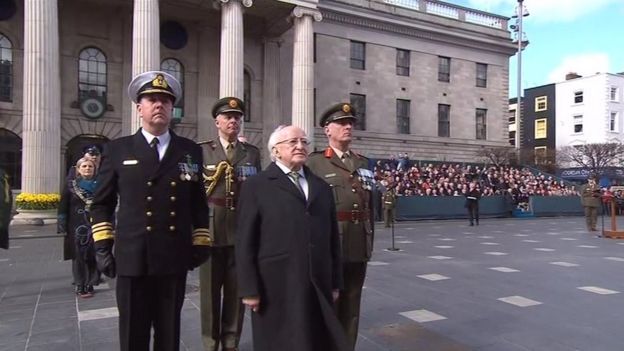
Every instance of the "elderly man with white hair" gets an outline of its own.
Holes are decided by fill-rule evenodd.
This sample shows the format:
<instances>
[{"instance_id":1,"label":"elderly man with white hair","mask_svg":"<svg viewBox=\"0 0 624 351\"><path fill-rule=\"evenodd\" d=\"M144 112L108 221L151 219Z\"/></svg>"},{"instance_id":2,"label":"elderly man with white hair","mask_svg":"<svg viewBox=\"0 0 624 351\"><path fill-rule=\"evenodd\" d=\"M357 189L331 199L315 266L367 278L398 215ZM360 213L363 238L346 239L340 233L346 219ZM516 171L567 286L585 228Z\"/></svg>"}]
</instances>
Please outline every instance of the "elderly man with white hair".
<instances>
[{"instance_id":1,"label":"elderly man with white hair","mask_svg":"<svg viewBox=\"0 0 624 351\"><path fill-rule=\"evenodd\" d=\"M237 232L236 255L239 295L252 311L253 342L255 351L293 350L304 351L331 350L347 350L347 340L333 308L342 284L340 248L333 196L329 185L315 175L304 165L307 159L309 142L304 131L296 126L277 127L270 137L268 144L272 162L264 171L246 181L241 192Z\"/></svg>"}]
</instances>

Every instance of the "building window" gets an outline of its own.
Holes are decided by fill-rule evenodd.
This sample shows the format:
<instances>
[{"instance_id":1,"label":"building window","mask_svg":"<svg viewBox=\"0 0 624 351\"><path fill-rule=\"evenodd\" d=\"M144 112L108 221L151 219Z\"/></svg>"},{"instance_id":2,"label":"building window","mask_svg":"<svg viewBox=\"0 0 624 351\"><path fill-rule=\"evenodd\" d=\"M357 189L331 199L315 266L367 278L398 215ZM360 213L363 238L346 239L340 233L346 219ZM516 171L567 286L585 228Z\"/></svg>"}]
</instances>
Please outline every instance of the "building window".
<instances>
[{"instance_id":1,"label":"building window","mask_svg":"<svg viewBox=\"0 0 624 351\"><path fill-rule=\"evenodd\" d=\"M314 33L313 38L313 62L316 63L317 61L317 33Z\"/></svg>"},{"instance_id":2,"label":"building window","mask_svg":"<svg viewBox=\"0 0 624 351\"><path fill-rule=\"evenodd\" d=\"M12 100L13 73L12 44L6 36L0 34L0 101L11 102Z\"/></svg>"},{"instance_id":3,"label":"building window","mask_svg":"<svg viewBox=\"0 0 624 351\"><path fill-rule=\"evenodd\" d=\"M534 147L534 163L537 164L542 164L546 162L547 152L547 147L545 146Z\"/></svg>"},{"instance_id":4,"label":"building window","mask_svg":"<svg viewBox=\"0 0 624 351\"><path fill-rule=\"evenodd\" d=\"M535 120L535 139L542 139L547 137L547 120L545 119L537 119L539 120Z\"/></svg>"},{"instance_id":5,"label":"building window","mask_svg":"<svg viewBox=\"0 0 624 351\"><path fill-rule=\"evenodd\" d=\"M397 132L400 134L410 134L410 104L411 106L410 100L397 99L396 102L397 127Z\"/></svg>"},{"instance_id":6,"label":"building window","mask_svg":"<svg viewBox=\"0 0 624 351\"><path fill-rule=\"evenodd\" d=\"M581 115L577 115L573 117L574 131L574 133L582 133L583 131L583 116Z\"/></svg>"},{"instance_id":7,"label":"building window","mask_svg":"<svg viewBox=\"0 0 624 351\"><path fill-rule=\"evenodd\" d=\"M396 74L402 76L410 76L410 51L408 50L397 49L396 54Z\"/></svg>"},{"instance_id":8,"label":"building window","mask_svg":"<svg viewBox=\"0 0 624 351\"><path fill-rule=\"evenodd\" d=\"M617 127L618 113L616 112L610 112L609 129L611 132L615 132L617 131Z\"/></svg>"},{"instance_id":9,"label":"building window","mask_svg":"<svg viewBox=\"0 0 624 351\"><path fill-rule=\"evenodd\" d=\"M583 103L583 91L575 91L574 94L574 103L577 104Z\"/></svg>"},{"instance_id":10,"label":"building window","mask_svg":"<svg viewBox=\"0 0 624 351\"><path fill-rule=\"evenodd\" d=\"M350 102L353 106L356 112L357 119L355 123L353 128L357 130L366 130L366 96L359 94L350 94Z\"/></svg>"},{"instance_id":11,"label":"building window","mask_svg":"<svg viewBox=\"0 0 624 351\"><path fill-rule=\"evenodd\" d=\"M487 109L476 109L476 116L475 114L476 120L476 139L479 140L486 140L487 134Z\"/></svg>"},{"instance_id":12,"label":"building window","mask_svg":"<svg viewBox=\"0 0 624 351\"><path fill-rule=\"evenodd\" d=\"M479 87L483 87L483 88L487 87L487 72L488 64L478 63L476 65L476 86Z\"/></svg>"},{"instance_id":13,"label":"building window","mask_svg":"<svg viewBox=\"0 0 624 351\"><path fill-rule=\"evenodd\" d=\"M513 146L515 146L515 143L516 131L510 131L508 135L509 140L509 144Z\"/></svg>"},{"instance_id":14,"label":"building window","mask_svg":"<svg viewBox=\"0 0 624 351\"><path fill-rule=\"evenodd\" d=\"M351 41L350 67L354 69L365 70L365 43L355 41Z\"/></svg>"},{"instance_id":15,"label":"building window","mask_svg":"<svg viewBox=\"0 0 624 351\"><path fill-rule=\"evenodd\" d=\"M618 98L618 88L616 87L611 87L610 90L610 101L615 102L619 101Z\"/></svg>"},{"instance_id":16,"label":"building window","mask_svg":"<svg viewBox=\"0 0 624 351\"><path fill-rule=\"evenodd\" d=\"M535 98L535 111L537 112L542 111L546 111L547 109L547 96L541 96Z\"/></svg>"},{"instance_id":17,"label":"building window","mask_svg":"<svg viewBox=\"0 0 624 351\"><path fill-rule=\"evenodd\" d=\"M450 69L451 59L448 57L442 57L440 56L438 61L438 81L443 82L450 82Z\"/></svg>"},{"instance_id":18,"label":"building window","mask_svg":"<svg viewBox=\"0 0 624 351\"><path fill-rule=\"evenodd\" d=\"M450 110L451 106L443 104L438 104L438 137L450 137Z\"/></svg>"},{"instance_id":19,"label":"building window","mask_svg":"<svg viewBox=\"0 0 624 351\"><path fill-rule=\"evenodd\" d=\"M8 179L11 189L21 189L22 156L22 139L16 134L8 130L9 129L0 128L0 168L6 172L9 178Z\"/></svg>"},{"instance_id":20,"label":"building window","mask_svg":"<svg viewBox=\"0 0 624 351\"><path fill-rule=\"evenodd\" d=\"M90 47L82 50L79 55L78 99L79 101L83 101L84 99L93 97L106 99L107 95L107 61L106 57L102 51L94 47Z\"/></svg>"},{"instance_id":21,"label":"building window","mask_svg":"<svg viewBox=\"0 0 624 351\"><path fill-rule=\"evenodd\" d=\"M174 106L173 111L173 119L181 119L184 115L184 69L181 63L177 59L171 58L167 58L161 62L161 70L172 75L179 81L182 88L182 96L177 102Z\"/></svg>"}]
</instances>

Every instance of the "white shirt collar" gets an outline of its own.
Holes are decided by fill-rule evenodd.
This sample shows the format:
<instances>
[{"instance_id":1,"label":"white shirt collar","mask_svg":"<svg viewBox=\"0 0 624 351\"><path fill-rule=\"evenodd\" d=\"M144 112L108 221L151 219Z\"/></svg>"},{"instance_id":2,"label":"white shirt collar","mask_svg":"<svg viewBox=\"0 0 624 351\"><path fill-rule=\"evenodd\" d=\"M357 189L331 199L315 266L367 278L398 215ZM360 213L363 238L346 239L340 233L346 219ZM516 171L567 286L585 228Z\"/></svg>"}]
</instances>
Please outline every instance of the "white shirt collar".
<instances>
[{"instance_id":1,"label":"white shirt collar","mask_svg":"<svg viewBox=\"0 0 624 351\"><path fill-rule=\"evenodd\" d=\"M278 160L276 160L275 163L284 173L288 175L292 170ZM303 170L303 167L300 167L302 168L298 171L297 172L301 177L305 178L305 174Z\"/></svg>"},{"instance_id":2,"label":"white shirt collar","mask_svg":"<svg viewBox=\"0 0 624 351\"><path fill-rule=\"evenodd\" d=\"M149 145L154 137L159 139L159 145L164 145L168 144L171 138L171 135L168 129L164 134L163 134L159 136L156 136L146 131L145 129L141 128L141 132L147 141Z\"/></svg>"}]
</instances>

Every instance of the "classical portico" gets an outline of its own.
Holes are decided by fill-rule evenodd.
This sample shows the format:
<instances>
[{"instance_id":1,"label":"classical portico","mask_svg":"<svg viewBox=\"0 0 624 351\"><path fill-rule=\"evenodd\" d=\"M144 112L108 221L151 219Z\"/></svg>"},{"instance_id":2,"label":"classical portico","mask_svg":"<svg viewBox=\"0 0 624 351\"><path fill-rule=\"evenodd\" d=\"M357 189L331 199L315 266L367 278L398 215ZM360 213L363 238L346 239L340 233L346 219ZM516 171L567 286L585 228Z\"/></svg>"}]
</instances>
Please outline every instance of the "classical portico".
<instances>
[{"instance_id":1,"label":"classical portico","mask_svg":"<svg viewBox=\"0 0 624 351\"><path fill-rule=\"evenodd\" d=\"M186 108L192 116L182 122L180 134L199 139L214 138L215 133L208 114L207 109L216 98L227 96L243 97L245 93L245 42L250 40L244 33L257 31L244 24L245 12L249 10L254 19L269 23L259 40L264 48L264 65L259 71L264 74L255 79L262 82L254 96L265 98L255 100L257 114L248 132L260 135L251 141L262 147L270 131L280 123L292 123L303 127L312 139L314 134L314 120L313 23L322 19L313 1L218 0L209 7L203 4L193 6L194 1L183 1L191 11L197 6L197 11L212 13L219 11L215 18L220 18L218 69L214 71L214 50L204 56L201 40L210 40L214 21L205 22L206 30L199 28L199 53L196 58L181 57L187 61L197 60L196 86L185 86ZM24 18L23 120L22 191L33 193L57 193L65 172L62 149L64 115L63 111L61 82L65 77L59 69L60 52L59 45L59 17L57 0L44 1L26 0ZM95 120L80 122L79 129L86 125L96 131L120 130L120 134L103 135L109 139L134 133L141 124L134 106L128 102L125 90L126 80L141 72L160 69L162 60L161 23L172 16L162 9L173 4L160 0L133 0L118 6L122 10L131 10L131 37L127 41L131 47L131 54L122 66L122 72L116 74L124 79L109 90L109 102L120 101L123 106L109 105L110 115L120 114L120 127L111 128L106 126L98 128ZM280 82L284 73L280 67L282 36L287 30L294 33L292 45L292 86L284 88ZM292 96L290 116L281 113L288 110L278 107L288 95ZM216 78L219 82L216 91L212 88ZM188 106L188 101L195 101L197 106ZM108 124L116 122L106 120L106 113L103 119ZM262 7L254 10L254 6Z\"/></svg>"}]
</instances>

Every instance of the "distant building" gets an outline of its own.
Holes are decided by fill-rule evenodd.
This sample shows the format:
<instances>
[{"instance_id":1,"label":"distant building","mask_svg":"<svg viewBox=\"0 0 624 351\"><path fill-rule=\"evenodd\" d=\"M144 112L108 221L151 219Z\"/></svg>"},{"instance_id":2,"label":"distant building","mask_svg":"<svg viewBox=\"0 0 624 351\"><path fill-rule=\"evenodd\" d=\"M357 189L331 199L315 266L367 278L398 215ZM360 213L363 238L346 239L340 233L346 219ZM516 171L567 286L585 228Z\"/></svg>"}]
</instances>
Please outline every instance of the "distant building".
<instances>
[{"instance_id":1,"label":"distant building","mask_svg":"<svg viewBox=\"0 0 624 351\"><path fill-rule=\"evenodd\" d=\"M533 162L536 164L546 164L555 162L556 135L557 117L556 103L555 84L549 84L524 90L524 109L523 116L524 132L522 136L522 148L524 152L533 154Z\"/></svg>"}]
</instances>

